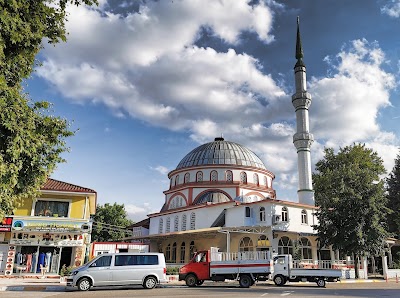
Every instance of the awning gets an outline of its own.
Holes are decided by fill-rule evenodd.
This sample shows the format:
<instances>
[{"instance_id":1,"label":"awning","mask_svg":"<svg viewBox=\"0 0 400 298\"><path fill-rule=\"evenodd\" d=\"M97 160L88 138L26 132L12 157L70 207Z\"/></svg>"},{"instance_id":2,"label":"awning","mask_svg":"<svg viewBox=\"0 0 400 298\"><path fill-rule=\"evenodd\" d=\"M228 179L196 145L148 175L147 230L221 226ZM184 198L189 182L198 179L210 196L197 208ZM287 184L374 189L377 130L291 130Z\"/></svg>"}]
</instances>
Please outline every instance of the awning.
<instances>
[{"instance_id":1,"label":"awning","mask_svg":"<svg viewBox=\"0 0 400 298\"><path fill-rule=\"evenodd\" d=\"M164 240L177 237L178 236L190 236L194 239L198 238L197 237L197 236L201 236L201 238L208 238L215 237L221 229L221 227L213 227L211 228L207 228L192 230L183 231L179 231L161 234L143 235L142 236L130 237L124 238L124 240Z\"/></svg>"}]
</instances>

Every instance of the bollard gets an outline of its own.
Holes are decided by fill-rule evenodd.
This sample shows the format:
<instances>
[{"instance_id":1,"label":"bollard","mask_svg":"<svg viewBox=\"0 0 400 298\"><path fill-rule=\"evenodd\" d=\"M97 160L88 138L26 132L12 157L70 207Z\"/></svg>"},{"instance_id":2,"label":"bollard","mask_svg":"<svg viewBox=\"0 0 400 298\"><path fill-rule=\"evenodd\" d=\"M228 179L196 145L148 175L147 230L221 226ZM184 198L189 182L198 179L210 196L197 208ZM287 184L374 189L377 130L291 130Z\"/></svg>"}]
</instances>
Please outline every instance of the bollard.
<instances>
[{"instance_id":1,"label":"bollard","mask_svg":"<svg viewBox=\"0 0 400 298\"><path fill-rule=\"evenodd\" d=\"M398 276L396 272L396 283L398 283Z\"/></svg>"}]
</instances>

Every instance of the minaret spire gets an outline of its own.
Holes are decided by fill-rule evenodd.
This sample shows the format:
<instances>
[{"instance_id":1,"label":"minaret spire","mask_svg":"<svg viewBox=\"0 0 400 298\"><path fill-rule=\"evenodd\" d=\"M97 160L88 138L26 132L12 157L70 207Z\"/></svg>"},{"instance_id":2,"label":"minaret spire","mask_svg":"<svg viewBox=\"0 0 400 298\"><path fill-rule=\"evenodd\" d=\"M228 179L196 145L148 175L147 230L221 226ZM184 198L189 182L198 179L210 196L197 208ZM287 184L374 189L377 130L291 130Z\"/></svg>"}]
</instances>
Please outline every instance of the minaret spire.
<instances>
[{"instance_id":1,"label":"minaret spire","mask_svg":"<svg viewBox=\"0 0 400 298\"><path fill-rule=\"evenodd\" d=\"M296 116L297 130L293 137L293 142L297 150L298 160L298 178L299 182L298 197L299 203L310 205L315 205L314 192L312 186L311 163L310 148L313 141L313 136L309 131L309 120L308 109L311 104L311 95L307 92L306 79L306 68L303 59L303 52L300 35L299 22L299 16L297 22L296 56L297 61L294 68L295 78L295 93L292 97L292 103L295 108Z\"/></svg>"}]
</instances>

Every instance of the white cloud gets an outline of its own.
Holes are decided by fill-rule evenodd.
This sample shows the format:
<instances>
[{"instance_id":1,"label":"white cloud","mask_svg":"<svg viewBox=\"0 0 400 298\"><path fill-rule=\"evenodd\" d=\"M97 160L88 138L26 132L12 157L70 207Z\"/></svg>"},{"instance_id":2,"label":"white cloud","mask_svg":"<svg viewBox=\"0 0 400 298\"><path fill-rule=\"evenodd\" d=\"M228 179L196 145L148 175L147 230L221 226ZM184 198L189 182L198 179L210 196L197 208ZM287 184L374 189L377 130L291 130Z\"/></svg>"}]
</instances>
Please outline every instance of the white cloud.
<instances>
[{"instance_id":1,"label":"white cloud","mask_svg":"<svg viewBox=\"0 0 400 298\"><path fill-rule=\"evenodd\" d=\"M143 203L142 205L126 204L124 204L128 217L129 218L135 221L139 221L145 219L148 214L158 212L161 208L161 206L157 206L157 208L152 207L151 205L147 203Z\"/></svg>"},{"instance_id":2,"label":"white cloud","mask_svg":"<svg viewBox=\"0 0 400 298\"><path fill-rule=\"evenodd\" d=\"M381 8L381 12L390 16L391 17L397 18L400 17L400 0L392 0L390 4L385 5Z\"/></svg>"},{"instance_id":3,"label":"white cloud","mask_svg":"<svg viewBox=\"0 0 400 298\"><path fill-rule=\"evenodd\" d=\"M163 166L160 165L156 167L150 167L151 169L156 171L163 175L169 174L167 173L169 172L168 168L167 168Z\"/></svg>"}]
</instances>

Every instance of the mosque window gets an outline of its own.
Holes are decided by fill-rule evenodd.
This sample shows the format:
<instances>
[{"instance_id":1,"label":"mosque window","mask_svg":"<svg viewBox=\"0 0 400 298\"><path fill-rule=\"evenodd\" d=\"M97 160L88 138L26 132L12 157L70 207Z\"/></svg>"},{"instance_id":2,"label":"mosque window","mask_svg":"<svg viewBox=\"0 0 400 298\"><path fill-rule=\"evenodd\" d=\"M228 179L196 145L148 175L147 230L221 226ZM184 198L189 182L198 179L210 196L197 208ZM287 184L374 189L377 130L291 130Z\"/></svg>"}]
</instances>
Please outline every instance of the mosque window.
<instances>
[{"instance_id":1,"label":"mosque window","mask_svg":"<svg viewBox=\"0 0 400 298\"><path fill-rule=\"evenodd\" d=\"M287 207L283 207L281 212L281 216L282 222L287 222L288 220L288 211Z\"/></svg>"},{"instance_id":2,"label":"mosque window","mask_svg":"<svg viewBox=\"0 0 400 298\"><path fill-rule=\"evenodd\" d=\"M159 229L158 230L159 234L162 234L163 232L163 218L160 218L159 221Z\"/></svg>"},{"instance_id":3,"label":"mosque window","mask_svg":"<svg viewBox=\"0 0 400 298\"><path fill-rule=\"evenodd\" d=\"M190 230L194 230L195 229L195 225L196 217L195 213L191 213L190 218Z\"/></svg>"},{"instance_id":4,"label":"mosque window","mask_svg":"<svg viewBox=\"0 0 400 298\"><path fill-rule=\"evenodd\" d=\"M203 172L200 171L196 173L196 182L202 182L203 180Z\"/></svg>"},{"instance_id":5,"label":"mosque window","mask_svg":"<svg viewBox=\"0 0 400 298\"><path fill-rule=\"evenodd\" d=\"M195 250L195 245L194 241L191 241L190 244L189 249L190 259L194 256L195 252L196 248Z\"/></svg>"},{"instance_id":6,"label":"mosque window","mask_svg":"<svg viewBox=\"0 0 400 298\"><path fill-rule=\"evenodd\" d=\"M241 172L240 175L240 181L241 183L246 184L247 182L247 174L245 172Z\"/></svg>"},{"instance_id":7,"label":"mosque window","mask_svg":"<svg viewBox=\"0 0 400 298\"><path fill-rule=\"evenodd\" d=\"M265 236L267 235L261 235L258 237L257 244L257 250L260 251L264 251L269 249L267 248L271 245L270 244L268 237Z\"/></svg>"},{"instance_id":8,"label":"mosque window","mask_svg":"<svg viewBox=\"0 0 400 298\"><path fill-rule=\"evenodd\" d=\"M185 184L190 182L190 174L188 173L186 173L184 177L184 182Z\"/></svg>"},{"instance_id":9,"label":"mosque window","mask_svg":"<svg viewBox=\"0 0 400 298\"><path fill-rule=\"evenodd\" d=\"M245 207L245 217L250 218L251 216L251 211L250 207Z\"/></svg>"},{"instance_id":10,"label":"mosque window","mask_svg":"<svg viewBox=\"0 0 400 298\"><path fill-rule=\"evenodd\" d=\"M259 220L262 222L266 221L265 220L266 211L265 213L265 207L260 207L259 212Z\"/></svg>"},{"instance_id":11,"label":"mosque window","mask_svg":"<svg viewBox=\"0 0 400 298\"><path fill-rule=\"evenodd\" d=\"M169 243L166 248L166 254L165 256L166 262L171 262L171 247Z\"/></svg>"},{"instance_id":12,"label":"mosque window","mask_svg":"<svg viewBox=\"0 0 400 298\"><path fill-rule=\"evenodd\" d=\"M266 176L263 177L264 180L264 184L267 188L268 186L268 180Z\"/></svg>"},{"instance_id":13,"label":"mosque window","mask_svg":"<svg viewBox=\"0 0 400 298\"><path fill-rule=\"evenodd\" d=\"M229 182L233 182L233 175L232 171L228 171L230 170L226 171L226 181Z\"/></svg>"},{"instance_id":14,"label":"mosque window","mask_svg":"<svg viewBox=\"0 0 400 298\"><path fill-rule=\"evenodd\" d=\"M185 242L183 242L181 243L180 252L180 263L185 263L185 259L186 249Z\"/></svg>"},{"instance_id":15,"label":"mosque window","mask_svg":"<svg viewBox=\"0 0 400 298\"><path fill-rule=\"evenodd\" d=\"M292 254L293 256L293 243L291 239L285 236L284 236L280 238L278 244L278 254Z\"/></svg>"},{"instance_id":16,"label":"mosque window","mask_svg":"<svg viewBox=\"0 0 400 298\"><path fill-rule=\"evenodd\" d=\"M164 232L169 233L170 231L170 218L168 217L166 221L166 231Z\"/></svg>"},{"instance_id":17,"label":"mosque window","mask_svg":"<svg viewBox=\"0 0 400 298\"><path fill-rule=\"evenodd\" d=\"M176 263L177 251L177 245L175 241L172 246L171 261L174 263Z\"/></svg>"},{"instance_id":18,"label":"mosque window","mask_svg":"<svg viewBox=\"0 0 400 298\"><path fill-rule=\"evenodd\" d=\"M239 251L253 251L254 249L254 245L252 239L249 237L244 237L240 240L239 247Z\"/></svg>"},{"instance_id":19,"label":"mosque window","mask_svg":"<svg viewBox=\"0 0 400 298\"><path fill-rule=\"evenodd\" d=\"M175 179L175 184L173 185L177 186L179 183L179 175L177 175Z\"/></svg>"},{"instance_id":20,"label":"mosque window","mask_svg":"<svg viewBox=\"0 0 400 298\"><path fill-rule=\"evenodd\" d=\"M307 216L307 212L306 210L302 210L301 213L301 220L302 224L307 224L308 222Z\"/></svg>"},{"instance_id":21,"label":"mosque window","mask_svg":"<svg viewBox=\"0 0 400 298\"><path fill-rule=\"evenodd\" d=\"M187 218L186 214L183 214L182 216L181 231L186 231L187 219Z\"/></svg>"},{"instance_id":22,"label":"mosque window","mask_svg":"<svg viewBox=\"0 0 400 298\"><path fill-rule=\"evenodd\" d=\"M253 177L254 185L255 183L258 187L259 183L259 178L257 174L254 174Z\"/></svg>"},{"instance_id":23,"label":"mosque window","mask_svg":"<svg viewBox=\"0 0 400 298\"><path fill-rule=\"evenodd\" d=\"M174 221L174 231L178 231L179 227L179 219L178 215L176 215Z\"/></svg>"},{"instance_id":24,"label":"mosque window","mask_svg":"<svg viewBox=\"0 0 400 298\"><path fill-rule=\"evenodd\" d=\"M312 260L312 248L310 240L308 238L302 237L299 241L299 247L301 251L302 255L302 259L308 260Z\"/></svg>"},{"instance_id":25,"label":"mosque window","mask_svg":"<svg viewBox=\"0 0 400 298\"><path fill-rule=\"evenodd\" d=\"M218 181L218 175L217 171L211 171L210 176L210 181Z\"/></svg>"}]
</instances>

